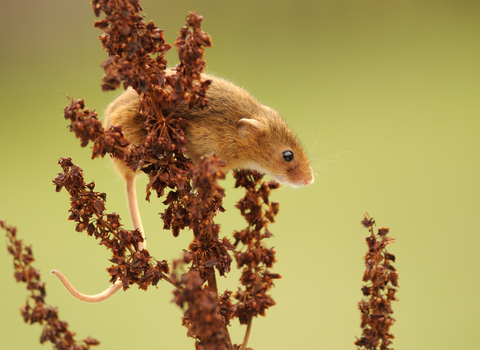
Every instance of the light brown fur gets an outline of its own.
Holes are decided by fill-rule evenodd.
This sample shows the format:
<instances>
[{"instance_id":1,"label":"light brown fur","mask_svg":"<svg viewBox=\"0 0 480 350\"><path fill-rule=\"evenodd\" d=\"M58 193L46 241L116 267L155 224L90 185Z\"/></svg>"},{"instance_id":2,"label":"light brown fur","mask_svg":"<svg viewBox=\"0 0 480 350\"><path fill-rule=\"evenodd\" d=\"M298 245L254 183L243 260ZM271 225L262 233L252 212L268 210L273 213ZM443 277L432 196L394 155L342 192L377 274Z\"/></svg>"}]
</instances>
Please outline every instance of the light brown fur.
<instances>
[{"instance_id":1,"label":"light brown fur","mask_svg":"<svg viewBox=\"0 0 480 350\"><path fill-rule=\"evenodd\" d=\"M226 80L203 73L202 79L211 79L212 83L207 93L209 107L203 110L196 107L190 109L185 105L180 105L172 117L186 119L187 154L195 163L203 155L214 153L227 162L226 169L252 169L271 175L280 182L298 186L308 185L313 182L313 173L307 157L295 134L277 112L270 108L262 105L243 89ZM134 90L129 89L110 104L105 113L105 127L112 125L122 125L126 138L134 144L143 144L147 133L144 127L144 120L139 112L140 98ZM126 178L129 171L120 160L114 160L117 169ZM288 162L283 159L282 153L287 150L293 151L293 161Z\"/></svg>"}]
</instances>

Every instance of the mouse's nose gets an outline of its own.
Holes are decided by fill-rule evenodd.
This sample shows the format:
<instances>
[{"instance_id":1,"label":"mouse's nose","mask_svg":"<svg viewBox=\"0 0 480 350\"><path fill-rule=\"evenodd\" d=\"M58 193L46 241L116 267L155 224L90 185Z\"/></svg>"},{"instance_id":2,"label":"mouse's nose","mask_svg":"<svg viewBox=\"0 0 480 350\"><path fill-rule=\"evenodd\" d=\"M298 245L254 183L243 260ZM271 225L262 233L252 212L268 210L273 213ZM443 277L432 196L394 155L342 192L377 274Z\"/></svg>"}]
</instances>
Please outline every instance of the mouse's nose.
<instances>
[{"instance_id":1,"label":"mouse's nose","mask_svg":"<svg viewBox=\"0 0 480 350\"><path fill-rule=\"evenodd\" d=\"M303 185L305 185L305 186L313 183L314 181L314 177L312 176L311 178L307 178L303 181Z\"/></svg>"}]
</instances>

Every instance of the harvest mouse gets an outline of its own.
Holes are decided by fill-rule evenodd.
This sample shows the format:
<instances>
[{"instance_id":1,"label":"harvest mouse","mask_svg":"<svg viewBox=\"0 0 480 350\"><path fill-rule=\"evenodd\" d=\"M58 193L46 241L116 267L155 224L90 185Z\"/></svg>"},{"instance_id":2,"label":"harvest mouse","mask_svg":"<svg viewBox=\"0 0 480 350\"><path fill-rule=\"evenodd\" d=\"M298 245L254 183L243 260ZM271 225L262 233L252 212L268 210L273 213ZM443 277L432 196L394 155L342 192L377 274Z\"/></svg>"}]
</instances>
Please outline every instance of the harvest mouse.
<instances>
[{"instance_id":1,"label":"harvest mouse","mask_svg":"<svg viewBox=\"0 0 480 350\"><path fill-rule=\"evenodd\" d=\"M313 183L314 179L313 172L307 157L295 134L279 114L274 110L261 104L243 89L228 81L208 74L202 74L202 80L211 80L212 82L207 92L209 107L204 109L197 107L189 109L187 105L180 105L174 113L173 118L182 118L186 119L187 156L196 162L204 155L214 153L226 162L226 170L235 169L251 169L270 175L278 181L299 187ZM139 112L140 98L136 91L129 88L106 108L104 126L106 130L113 125L121 125L125 137L133 144L140 145L144 143L147 133L144 124L145 120ZM135 185L136 173L129 169L122 160L112 158L119 173L125 179L128 204L134 227L144 235L136 200ZM76 291L58 271L52 271L60 278L70 292L82 301L95 302L104 300L121 288L121 281L117 282L104 292L93 296L88 296ZM147 246L143 242L139 244L139 251ZM174 74L175 70L169 69L166 74Z\"/></svg>"},{"instance_id":2,"label":"harvest mouse","mask_svg":"<svg viewBox=\"0 0 480 350\"><path fill-rule=\"evenodd\" d=\"M313 182L313 172L306 155L295 134L276 111L259 103L247 92L229 81L202 73L202 79L213 81L206 95L210 106L202 110L196 106L190 109L184 104L179 106L172 117L186 119L187 154L195 163L203 155L214 153L226 162L226 170L235 169L251 169L270 175L280 182L289 184L295 187L307 185ZM122 126L126 139L134 144L143 144L147 133L144 126L144 120L139 112L140 98L133 89L129 89L108 106L105 116L104 128L116 125ZM123 178L133 171L125 167L122 160L112 159ZM167 70L168 74L172 74L173 70Z\"/></svg>"}]
</instances>

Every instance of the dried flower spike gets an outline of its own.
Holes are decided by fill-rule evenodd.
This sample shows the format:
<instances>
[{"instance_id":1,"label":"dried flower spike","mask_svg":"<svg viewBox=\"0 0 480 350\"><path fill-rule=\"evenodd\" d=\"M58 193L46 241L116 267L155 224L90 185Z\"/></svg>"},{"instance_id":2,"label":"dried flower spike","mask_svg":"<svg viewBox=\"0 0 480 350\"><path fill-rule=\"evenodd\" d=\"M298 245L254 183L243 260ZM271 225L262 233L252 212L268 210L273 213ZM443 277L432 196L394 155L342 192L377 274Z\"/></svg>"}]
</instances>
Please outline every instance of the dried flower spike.
<instances>
[{"instance_id":1,"label":"dried flower spike","mask_svg":"<svg viewBox=\"0 0 480 350\"><path fill-rule=\"evenodd\" d=\"M172 274L172 279L177 288L174 292L174 302L185 311L182 320L182 324L188 328L187 335L196 339L196 349L200 350L227 350L231 348L231 342L229 334L226 327L225 321L221 313L216 291L209 287L204 285L204 280L197 270L191 269L186 273L179 275L177 272L183 264L179 260L175 264L177 269L176 273Z\"/></svg>"},{"instance_id":2,"label":"dried flower spike","mask_svg":"<svg viewBox=\"0 0 480 350\"><path fill-rule=\"evenodd\" d=\"M5 230L8 241L7 249L14 259L14 276L17 282L22 282L27 284L27 290L31 291L26 303L21 309L21 314L25 322L31 324L38 323L44 326L40 339L40 343L51 342L57 350L71 349L78 350L88 350L91 346L98 345L98 341L90 337L83 340L83 344L78 342L74 338L75 333L68 330L68 323L59 319L57 308L51 306L45 302L46 292L45 285L40 278L40 272L31 264L34 260L33 253L31 247L23 244L22 240L17 237L17 228L6 224L5 220L0 220L0 227Z\"/></svg>"},{"instance_id":3,"label":"dried flower spike","mask_svg":"<svg viewBox=\"0 0 480 350\"><path fill-rule=\"evenodd\" d=\"M83 170L73 163L71 158L60 158L59 163L63 170L53 181L58 193L63 187L69 192L71 205L69 220L77 222L76 231L85 232L90 236L100 239L100 243L112 252L112 256L110 260L114 265L107 269L110 274L113 285L104 292L90 297L77 291L60 272L55 270L51 272L58 276L70 292L80 300L88 302L99 302L108 298L121 288L125 290L132 284L136 284L145 291L149 285L156 286L161 279L168 278L165 274L170 271L166 261L159 261L150 256L143 243L145 239L138 230L129 231L122 228L119 215L115 213L109 214L105 212L106 193L94 192L95 185L93 182L86 184L83 177Z\"/></svg>"},{"instance_id":4,"label":"dried flower spike","mask_svg":"<svg viewBox=\"0 0 480 350\"><path fill-rule=\"evenodd\" d=\"M389 229L383 227L378 230L376 235L374 232L375 224L375 220L371 217L367 213L362 221L362 225L369 230L370 236L366 238L368 247L368 251L365 257L365 265L366 267L363 278L364 284L361 289L364 297L358 304L361 312L361 327L363 331L362 337L355 342L359 349L372 350L394 350L388 346L391 345L394 337L390 332L390 326L394 324L395 320L391 315L393 311L391 307L391 302L397 299L395 295L398 287L398 273L392 263L395 263L395 256L387 251L386 247L389 243L393 243L395 240L387 236Z\"/></svg>"},{"instance_id":5,"label":"dried flower spike","mask_svg":"<svg viewBox=\"0 0 480 350\"><path fill-rule=\"evenodd\" d=\"M234 296L237 302L234 306L234 316L238 318L241 324L247 324L247 329L241 350L245 350L250 332L253 318L259 315L264 316L268 308L275 305L275 301L267 292L273 287L275 279L281 279L280 275L270 271L276 261L274 248L268 248L263 240L274 235L267 229L268 223L272 223L279 210L279 204L275 202L270 202L269 197L270 191L281 186L273 180L267 183L261 182L263 175L253 171L240 170L233 173L236 180L235 187L242 187L246 189L246 194L236 205L248 224L246 229L234 233L236 250L234 254L238 267L243 269L240 279L241 284Z\"/></svg>"}]
</instances>

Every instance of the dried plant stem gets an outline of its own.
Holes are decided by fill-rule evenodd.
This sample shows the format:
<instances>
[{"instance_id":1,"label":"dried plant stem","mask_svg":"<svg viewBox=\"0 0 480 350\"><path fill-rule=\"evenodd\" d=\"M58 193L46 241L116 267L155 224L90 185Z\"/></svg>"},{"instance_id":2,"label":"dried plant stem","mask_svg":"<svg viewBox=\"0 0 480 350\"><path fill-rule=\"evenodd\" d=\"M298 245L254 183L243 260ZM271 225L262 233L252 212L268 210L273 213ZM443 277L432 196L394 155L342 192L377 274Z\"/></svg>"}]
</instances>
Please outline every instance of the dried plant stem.
<instances>
[{"instance_id":1,"label":"dried plant stem","mask_svg":"<svg viewBox=\"0 0 480 350\"><path fill-rule=\"evenodd\" d=\"M218 290L216 278L216 274L214 268L212 268L214 267L210 268L212 273L211 277L209 277L207 281L208 285L211 289L215 291L216 295L218 295Z\"/></svg>"},{"instance_id":2,"label":"dried plant stem","mask_svg":"<svg viewBox=\"0 0 480 350\"><path fill-rule=\"evenodd\" d=\"M209 288L210 288L215 291L215 292L218 297L218 288L216 278L216 273L214 269L215 268L211 268L212 272L212 275L207 281ZM228 331L227 325L224 325L224 329L226 334L228 337L228 341L229 349L231 350L233 349L230 335Z\"/></svg>"},{"instance_id":3,"label":"dried plant stem","mask_svg":"<svg viewBox=\"0 0 480 350\"><path fill-rule=\"evenodd\" d=\"M250 318L247 325L247 328L242 345L240 349L241 350L245 350L247 346L248 341L251 330L251 329L253 318Z\"/></svg>"},{"instance_id":4,"label":"dried plant stem","mask_svg":"<svg viewBox=\"0 0 480 350\"><path fill-rule=\"evenodd\" d=\"M178 290L183 291L186 289L184 287L180 285L176 285L175 283L168 275L162 274L162 279L168 282L178 289Z\"/></svg>"},{"instance_id":5,"label":"dried plant stem","mask_svg":"<svg viewBox=\"0 0 480 350\"><path fill-rule=\"evenodd\" d=\"M118 233L116 232L114 227L107 221L103 219L100 215L96 214L98 224L103 226L109 229L109 232L118 240L120 240L120 237ZM133 250L131 246L127 245L126 244L126 248L132 255L135 254L135 251ZM142 250L138 248L137 251L138 251Z\"/></svg>"},{"instance_id":6,"label":"dried plant stem","mask_svg":"<svg viewBox=\"0 0 480 350\"><path fill-rule=\"evenodd\" d=\"M228 331L227 325L224 326L224 327L226 335L227 335L228 339L228 344L229 350L233 350L233 347L230 335Z\"/></svg>"}]
</instances>

